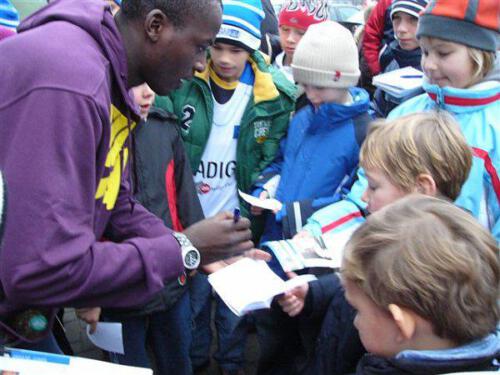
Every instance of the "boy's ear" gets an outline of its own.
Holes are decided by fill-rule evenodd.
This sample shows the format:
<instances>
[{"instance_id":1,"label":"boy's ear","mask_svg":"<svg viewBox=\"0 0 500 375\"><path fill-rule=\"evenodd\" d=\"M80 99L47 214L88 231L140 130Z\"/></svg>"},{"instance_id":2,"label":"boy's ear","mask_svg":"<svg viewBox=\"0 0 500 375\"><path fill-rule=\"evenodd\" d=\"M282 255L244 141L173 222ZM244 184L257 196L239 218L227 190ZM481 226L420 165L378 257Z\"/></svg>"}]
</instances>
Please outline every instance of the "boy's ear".
<instances>
[{"instance_id":1,"label":"boy's ear","mask_svg":"<svg viewBox=\"0 0 500 375\"><path fill-rule=\"evenodd\" d=\"M414 335L416 330L416 323L417 325L416 317L414 313L407 309L391 303L388 307L390 313L401 334L402 341L406 340L410 340Z\"/></svg>"},{"instance_id":2,"label":"boy's ear","mask_svg":"<svg viewBox=\"0 0 500 375\"><path fill-rule=\"evenodd\" d=\"M426 173L421 173L416 177L417 192L430 196L436 196L438 192L435 181L431 175Z\"/></svg>"}]
</instances>

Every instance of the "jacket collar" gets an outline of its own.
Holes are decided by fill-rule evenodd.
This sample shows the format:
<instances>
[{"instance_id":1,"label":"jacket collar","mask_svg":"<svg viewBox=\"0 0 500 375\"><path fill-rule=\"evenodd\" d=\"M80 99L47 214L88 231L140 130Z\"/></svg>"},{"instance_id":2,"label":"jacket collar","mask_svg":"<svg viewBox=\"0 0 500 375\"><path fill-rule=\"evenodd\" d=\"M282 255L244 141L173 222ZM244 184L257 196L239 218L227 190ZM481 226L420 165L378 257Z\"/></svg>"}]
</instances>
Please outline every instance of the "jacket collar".
<instances>
[{"instance_id":1,"label":"jacket collar","mask_svg":"<svg viewBox=\"0 0 500 375\"><path fill-rule=\"evenodd\" d=\"M423 87L431 99L440 107L453 113L464 112L470 112L479 110L500 99L500 83L493 81L486 81L478 84L470 88L464 89L460 89L449 87L441 87L424 82Z\"/></svg>"},{"instance_id":2,"label":"jacket collar","mask_svg":"<svg viewBox=\"0 0 500 375\"><path fill-rule=\"evenodd\" d=\"M254 102L256 104L266 101L271 101L277 99L280 94L273 80L273 78L266 64L263 56L259 51L255 51L250 57L248 61L253 71L255 78L253 90ZM201 79L208 85L210 78L214 74L211 66L210 59L209 59L203 72L196 72L194 77Z\"/></svg>"}]
</instances>

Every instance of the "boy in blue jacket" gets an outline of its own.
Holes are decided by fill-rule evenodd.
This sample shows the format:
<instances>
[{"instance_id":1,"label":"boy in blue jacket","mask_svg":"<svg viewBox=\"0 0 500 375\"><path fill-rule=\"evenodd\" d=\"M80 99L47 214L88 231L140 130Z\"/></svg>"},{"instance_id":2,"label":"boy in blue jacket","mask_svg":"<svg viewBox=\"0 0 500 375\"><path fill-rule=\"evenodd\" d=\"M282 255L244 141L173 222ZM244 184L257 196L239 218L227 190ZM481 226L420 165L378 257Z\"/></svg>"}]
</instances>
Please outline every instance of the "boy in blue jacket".
<instances>
[{"instance_id":1,"label":"boy in blue jacket","mask_svg":"<svg viewBox=\"0 0 500 375\"><path fill-rule=\"evenodd\" d=\"M360 74L358 63L357 49L353 38L349 31L337 23L327 21L322 23L311 25L296 48L292 64L294 80L303 86L310 104L300 110L291 121L287 138L281 142L280 152L273 162L258 178L253 193L261 198L275 198L281 202L281 209L275 212L266 212L266 224L262 241L278 240L291 237L302 228L302 224L316 210L329 203L331 198L348 181L358 165L358 156L369 119L367 112L369 105L369 96L363 89L355 88ZM286 366L295 353L301 353L300 345L293 337L297 331L296 324L280 311L262 311L256 314L261 350L259 373L290 373L294 370ZM282 270L276 263L270 265L279 274L284 277ZM252 214L259 215L263 212L252 206Z\"/></svg>"}]
</instances>

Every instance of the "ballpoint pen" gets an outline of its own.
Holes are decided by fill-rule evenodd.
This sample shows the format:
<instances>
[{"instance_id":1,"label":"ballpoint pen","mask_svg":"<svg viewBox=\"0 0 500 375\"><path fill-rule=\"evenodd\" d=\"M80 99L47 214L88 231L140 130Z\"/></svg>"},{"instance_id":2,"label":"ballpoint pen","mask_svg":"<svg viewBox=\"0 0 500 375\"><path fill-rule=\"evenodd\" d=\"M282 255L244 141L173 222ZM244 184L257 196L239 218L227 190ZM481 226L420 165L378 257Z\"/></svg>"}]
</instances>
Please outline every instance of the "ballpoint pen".
<instances>
[{"instance_id":1,"label":"ballpoint pen","mask_svg":"<svg viewBox=\"0 0 500 375\"><path fill-rule=\"evenodd\" d=\"M239 221L241 214L240 215L240 210L239 208L235 208L234 210L233 217L234 223L237 223Z\"/></svg>"}]
</instances>

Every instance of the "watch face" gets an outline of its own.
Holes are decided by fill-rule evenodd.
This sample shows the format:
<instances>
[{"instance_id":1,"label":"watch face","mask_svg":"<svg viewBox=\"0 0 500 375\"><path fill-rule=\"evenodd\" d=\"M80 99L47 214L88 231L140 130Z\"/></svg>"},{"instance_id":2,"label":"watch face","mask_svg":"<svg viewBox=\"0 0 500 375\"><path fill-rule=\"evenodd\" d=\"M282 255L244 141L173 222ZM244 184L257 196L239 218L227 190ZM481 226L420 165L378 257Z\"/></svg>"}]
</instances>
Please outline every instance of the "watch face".
<instances>
[{"instance_id":1,"label":"watch face","mask_svg":"<svg viewBox=\"0 0 500 375\"><path fill-rule=\"evenodd\" d=\"M196 251L192 250L190 251L188 251L185 255L185 264L187 268L196 268L198 265L199 259L198 254Z\"/></svg>"}]
</instances>

